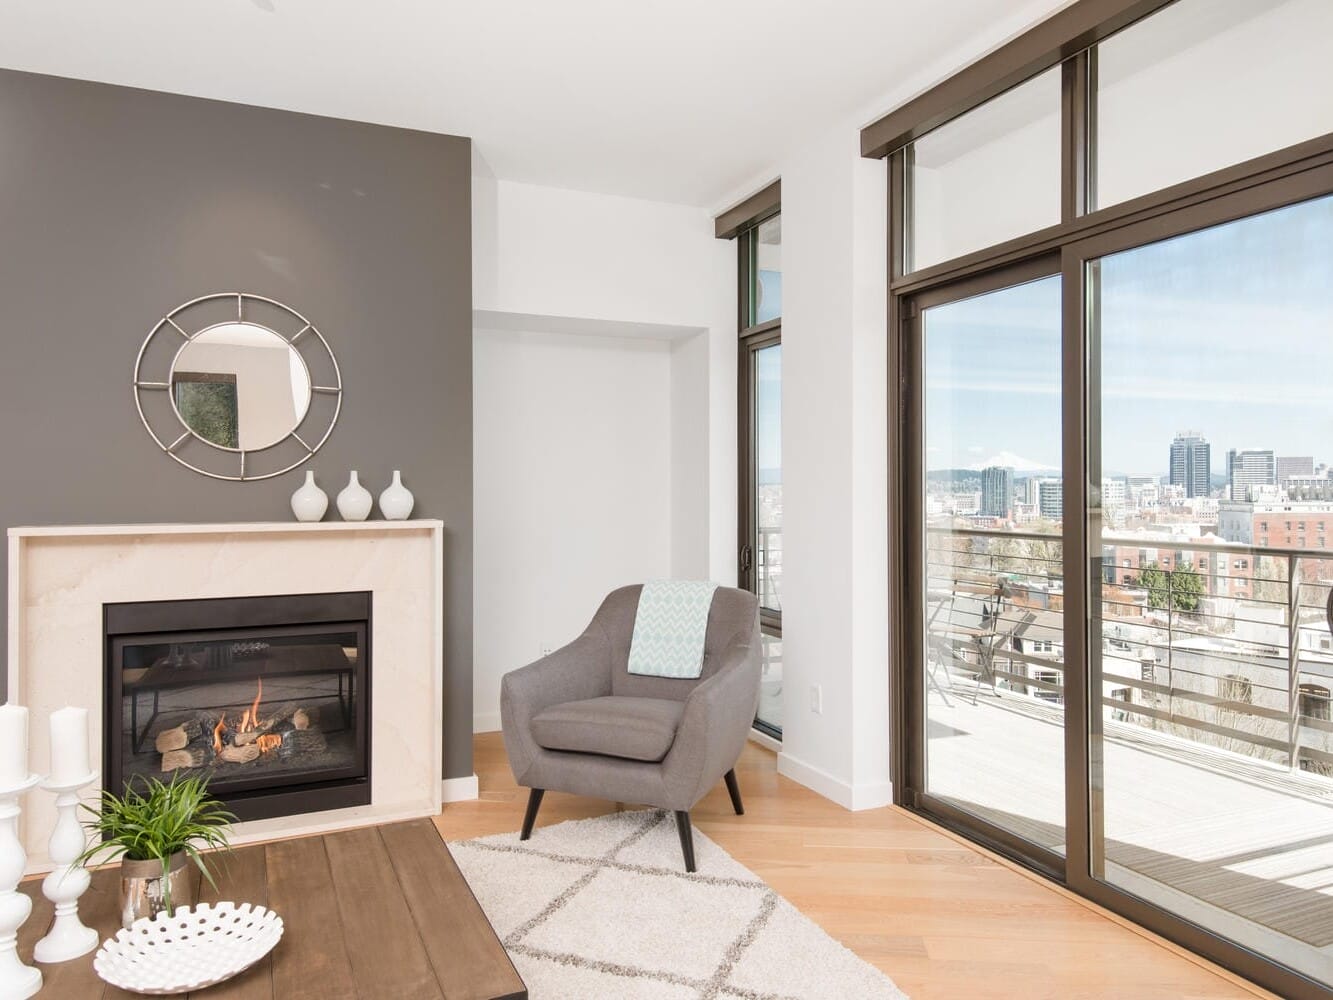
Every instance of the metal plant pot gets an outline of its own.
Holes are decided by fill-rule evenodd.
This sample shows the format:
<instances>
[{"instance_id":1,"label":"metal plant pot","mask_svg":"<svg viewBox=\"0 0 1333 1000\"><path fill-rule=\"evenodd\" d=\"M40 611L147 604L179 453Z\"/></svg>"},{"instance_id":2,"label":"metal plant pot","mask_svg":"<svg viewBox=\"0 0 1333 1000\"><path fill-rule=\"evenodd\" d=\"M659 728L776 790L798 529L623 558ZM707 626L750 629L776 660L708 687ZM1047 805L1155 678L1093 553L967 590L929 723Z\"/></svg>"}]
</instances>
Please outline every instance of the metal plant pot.
<instances>
[{"instance_id":1,"label":"metal plant pot","mask_svg":"<svg viewBox=\"0 0 1333 1000\"><path fill-rule=\"evenodd\" d=\"M152 916L159 912L192 905L195 901L187 854L178 852L169 859L167 875L163 875L163 867L158 860L141 861L126 859L121 861L121 917L123 927L128 928L139 918Z\"/></svg>"}]
</instances>

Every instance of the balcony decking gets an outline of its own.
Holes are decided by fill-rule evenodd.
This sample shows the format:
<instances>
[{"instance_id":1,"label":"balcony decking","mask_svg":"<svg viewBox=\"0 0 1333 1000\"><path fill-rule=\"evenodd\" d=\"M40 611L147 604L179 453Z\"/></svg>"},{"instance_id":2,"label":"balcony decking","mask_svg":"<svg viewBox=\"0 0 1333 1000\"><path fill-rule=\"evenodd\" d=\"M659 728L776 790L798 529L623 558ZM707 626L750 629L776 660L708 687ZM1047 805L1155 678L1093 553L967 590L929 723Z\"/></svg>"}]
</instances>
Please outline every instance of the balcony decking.
<instances>
[{"instance_id":1,"label":"balcony decking","mask_svg":"<svg viewBox=\"0 0 1333 1000\"><path fill-rule=\"evenodd\" d=\"M1105 725L1104 770L1107 880L1143 895L1154 890L1140 875L1165 884L1167 893L1184 894L1324 951L1333 974L1333 780L1298 772L1129 723L1108 721ZM972 704L973 681L955 678L948 701L934 690L929 697L928 787L933 794L1048 848L1064 851L1064 821L1062 709L1018 694L981 687Z\"/></svg>"}]
</instances>

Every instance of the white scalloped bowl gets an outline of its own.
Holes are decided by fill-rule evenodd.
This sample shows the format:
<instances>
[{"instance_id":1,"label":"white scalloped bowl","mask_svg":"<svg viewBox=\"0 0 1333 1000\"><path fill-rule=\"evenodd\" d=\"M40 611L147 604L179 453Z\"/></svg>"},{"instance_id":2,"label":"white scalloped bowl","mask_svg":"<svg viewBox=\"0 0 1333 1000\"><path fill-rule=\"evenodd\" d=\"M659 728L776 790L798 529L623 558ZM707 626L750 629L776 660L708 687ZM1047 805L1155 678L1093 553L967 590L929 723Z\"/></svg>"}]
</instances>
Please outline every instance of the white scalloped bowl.
<instances>
[{"instance_id":1,"label":"white scalloped bowl","mask_svg":"<svg viewBox=\"0 0 1333 1000\"><path fill-rule=\"evenodd\" d=\"M94 959L94 969L103 980L122 989L142 994L159 995L201 989L232 978L262 959L278 942L283 932L283 921L276 913L258 905L221 902L178 907L170 918L165 912L141 919L104 942Z\"/></svg>"}]
</instances>

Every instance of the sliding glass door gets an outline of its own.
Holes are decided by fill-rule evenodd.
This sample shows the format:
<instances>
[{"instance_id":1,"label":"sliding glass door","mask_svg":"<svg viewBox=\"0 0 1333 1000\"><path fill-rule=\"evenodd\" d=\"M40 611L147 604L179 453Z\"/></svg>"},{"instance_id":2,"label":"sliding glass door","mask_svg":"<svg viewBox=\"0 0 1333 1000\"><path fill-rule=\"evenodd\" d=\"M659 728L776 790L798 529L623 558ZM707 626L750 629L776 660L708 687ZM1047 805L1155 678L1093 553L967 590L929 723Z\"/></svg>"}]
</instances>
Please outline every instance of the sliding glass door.
<instances>
[{"instance_id":1,"label":"sliding glass door","mask_svg":"<svg viewBox=\"0 0 1333 1000\"><path fill-rule=\"evenodd\" d=\"M1333 984L1333 393L1333 195L1318 195L1323 178L1286 178L1074 242L1056 252L905 296L901 310L906 425L904 649L905 794L900 800L1196 948L1245 949L1319 984ZM1294 978L1288 995L1308 995Z\"/></svg>"},{"instance_id":2,"label":"sliding glass door","mask_svg":"<svg viewBox=\"0 0 1333 1000\"><path fill-rule=\"evenodd\" d=\"M1053 866L1065 843L1063 632L1061 592L1061 280L1052 262L942 289L917 299L914 338L921 347L922 435L917 497L922 509L917 605L923 648L916 685L924 729L922 792L936 809L957 814Z\"/></svg>"},{"instance_id":3,"label":"sliding glass door","mask_svg":"<svg viewBox=\"0 0 1333 1000\"><path fill-rule=\"evenodd\" d=\"M1135 231L1073 247L1073 265L1084 267L1089 307L1089 461L1094 485L1088 505L1092 727L1091 876L1325 983L1333 983L1333 726L1329 709L1333 675L1330 586L1333 581L1333 381L1333 195L1138 244Z\"/></svg>"}]
</instances>

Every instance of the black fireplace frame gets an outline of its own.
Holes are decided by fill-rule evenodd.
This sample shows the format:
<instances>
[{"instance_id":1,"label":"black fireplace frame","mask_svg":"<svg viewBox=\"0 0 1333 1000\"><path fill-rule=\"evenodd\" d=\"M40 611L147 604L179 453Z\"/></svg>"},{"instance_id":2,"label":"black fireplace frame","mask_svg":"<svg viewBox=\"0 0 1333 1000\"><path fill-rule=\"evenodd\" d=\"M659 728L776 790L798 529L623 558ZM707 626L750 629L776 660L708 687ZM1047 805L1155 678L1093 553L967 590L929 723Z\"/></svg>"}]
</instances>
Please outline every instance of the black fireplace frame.
<instances>
[{"instance_id":1,"label":"black fireplace frame","mask_svg":"<svg viewBox=\"0 0 1333 1000\"><path fill-rule=\"evenodd\" d=\"M372 752L371 730L373 594L362 591L314 594L289 594L228 598L211 598L103 604L103 787L118 793L124 788L123 754L127 741L120 725L109 724L123 709L123 676L117 667L116 648L139 637L179 636L182 642L224 638L241 630L280 628L291 634L307 628L313 632L337 625L357 632L361 649L351 678L356 757L365 765L315 782L264 787L222 789L217 796L241 820L256 820L371 804Z\"/></svg>"}]
</instances>

